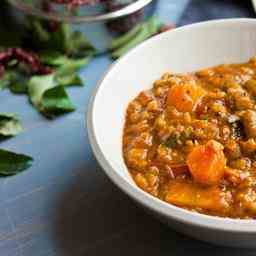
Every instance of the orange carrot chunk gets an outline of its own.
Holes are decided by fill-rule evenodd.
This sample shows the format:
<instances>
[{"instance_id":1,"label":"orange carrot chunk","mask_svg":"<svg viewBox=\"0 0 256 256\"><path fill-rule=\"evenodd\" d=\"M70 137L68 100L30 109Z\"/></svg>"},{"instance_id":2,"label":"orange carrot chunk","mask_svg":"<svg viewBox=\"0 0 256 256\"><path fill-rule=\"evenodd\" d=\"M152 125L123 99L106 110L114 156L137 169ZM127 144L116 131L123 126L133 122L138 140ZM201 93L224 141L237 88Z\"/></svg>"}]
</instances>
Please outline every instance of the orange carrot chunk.
<instances>
[{"instance_id":1,"label":"orange carrot chunk","mask_svg":"<svg viewBox=\"0 0 256 256\"><path fill-rule=\"evenodd\" d=\"M183 112L191 112L200 100L201 98L205 93L204 89L201 87L197 85L189 84L184 84L180 85L175 85L171 87L168 93L167 100L167 104L170 105L174 106L178 111Z\"/></svg>"},{"instance_id":2,"label":"orange carrot chunk","mask_svg":"<svg viewBox=\"0 0 256 256\"><path fill-rule=\"evenodd\" d=\"M214 140L210 140L207 144L198 146L195 147L187 157L187 163L189 167L190 172L195 181L203 184L210 185L218 184L224 175L224 168L226 164L226 159L223 150L224 147L218 142Z\"/></svg>"},{"instance_id":3,"label":"orange carrot chunk","mask_svg":"<svg viewBox=\"0 0 256 256\"><path fill-rule=\"evenodd\" d=\"M205 187L199 185L185 180L183 181L176 181L170 182L165 200L170 203L181 207L196 208L194 207L200 208L205 210L216 211L223 211L227 210L228 205L228 201L226 196L217 186Z\"/></svg>"}]
</instances>

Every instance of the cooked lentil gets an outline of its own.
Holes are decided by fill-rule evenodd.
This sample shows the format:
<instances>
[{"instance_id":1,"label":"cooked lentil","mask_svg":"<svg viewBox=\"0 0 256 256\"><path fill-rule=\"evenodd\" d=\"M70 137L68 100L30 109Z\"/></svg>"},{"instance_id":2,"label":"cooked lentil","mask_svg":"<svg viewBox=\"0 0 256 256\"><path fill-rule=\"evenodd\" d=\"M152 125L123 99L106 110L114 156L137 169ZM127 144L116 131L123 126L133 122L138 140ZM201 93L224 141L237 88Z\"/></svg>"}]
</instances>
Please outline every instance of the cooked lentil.
<instances>
[{"instance_id":1,"label":"cooked lentil","mask_svg":"<svg viewBox=\"0 0 256 256\"><path fill-rule=\"evenodd\" d=\"M155 82L152 89L140 93L129 105L127 109L123 138L123 153L126 164L136 184L145 191L162 200L174 205L201 213L218 216L235 218L252 219L256 218L256 105L256 57L246 63L240 64L226 64L187 74L175 74L167 73Z\"/></svg>"}]
</instances>

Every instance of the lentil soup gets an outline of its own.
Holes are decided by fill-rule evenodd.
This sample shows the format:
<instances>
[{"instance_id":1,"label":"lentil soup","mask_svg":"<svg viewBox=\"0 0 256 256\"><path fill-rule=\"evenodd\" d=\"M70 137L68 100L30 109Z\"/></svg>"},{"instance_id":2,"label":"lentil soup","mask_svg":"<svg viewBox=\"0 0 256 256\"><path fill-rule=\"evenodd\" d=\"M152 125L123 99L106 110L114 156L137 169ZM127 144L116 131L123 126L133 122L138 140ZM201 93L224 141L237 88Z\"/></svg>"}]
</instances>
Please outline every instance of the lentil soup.
<instances>
[{"instance_id":1,"label":"lentil soup","mask_svg":"<svg viewBox=\"0 0 256 256\"><path fill-rule=\"evenodd\" d=\"M183 208L201 213L218 216L235 218L252 219L256 218L256 75L256 56L248 62L241 64L227 64L201 70L195 73L183 74L176 74L166 73L158 80L154 82L152 89L140 93L129 105L127 109L123 138L123 153L126 164L135 182L140 188L156 197L169 203Z\"/></svg>"}]
</instances>

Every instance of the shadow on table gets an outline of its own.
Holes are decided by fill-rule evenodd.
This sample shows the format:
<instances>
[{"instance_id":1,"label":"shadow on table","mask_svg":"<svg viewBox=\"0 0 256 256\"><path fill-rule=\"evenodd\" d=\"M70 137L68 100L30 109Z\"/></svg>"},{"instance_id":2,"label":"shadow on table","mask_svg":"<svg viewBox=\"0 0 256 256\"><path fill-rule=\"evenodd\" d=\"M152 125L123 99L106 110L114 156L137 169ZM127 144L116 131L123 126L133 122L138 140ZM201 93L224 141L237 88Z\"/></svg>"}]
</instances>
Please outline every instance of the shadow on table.
<instances>
[{"instance_id":1,"label":"shadow on table","mask_svg":"<svg viewBox=\"0 0 256 256\"><path fill-rule=\"evenodd\" d=\"M129 255L138 256L145 255L149 256L161 255L186 256L188 253L200 255L216 255L235 256L241 255L241 250L217 247L212 245L191 239L177 233L146 214L139 208L125 195L114 186L95 163L91 166L81 168L75 182L63 196L60 201L58 212L58 220L55 227L56 231L55 233L60 253L53 255L72 256L80 256L85 255L96 256L100 255L123 256ZM77 188L82 186L88 187L86 195L81 196L76 192ZM254 251L249 251L253 256ZM90 175L88 174L89 169Z\"/></svg>"}]
</instances>

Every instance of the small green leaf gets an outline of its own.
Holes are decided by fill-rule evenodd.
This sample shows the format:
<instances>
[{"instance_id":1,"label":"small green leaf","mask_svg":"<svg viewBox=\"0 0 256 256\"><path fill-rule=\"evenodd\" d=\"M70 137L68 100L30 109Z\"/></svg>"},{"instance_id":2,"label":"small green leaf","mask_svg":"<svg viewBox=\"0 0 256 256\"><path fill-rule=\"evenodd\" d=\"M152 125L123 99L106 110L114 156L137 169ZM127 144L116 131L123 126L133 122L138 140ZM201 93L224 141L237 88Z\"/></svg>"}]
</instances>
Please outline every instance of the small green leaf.
<instances>
[{"instance_id":1,"label":"small green leaf","mask_svg":"<svg viewBox=\"0 0 256 256\"><path fill-rule=\"evenodd\" d=\"M72 33L71 29L71 25L67 23L61 23L59 28L55 31L57 32L52 33L52 37L50 41L54 43L51 49L59 49L65 53L68 54L68 50L70 43L70 38Z\"/></svg>"},{"instance_id":2,"label":"small green leaf","mask_svg":"<svg viewBox=\"0 0 256 256\"><path fill-rule=\"evenodd\" d=\"M71 102L64 88L65 87L61 85L51 88L44 92L41 103L41 109L45 114L49 116L54 115L59 115L65 113L74 111L75 109L74 105Z\"/></svg>"},{"instance_id":3,"label":"small green leaf","mask_svg":"<svg viewBox=\"0 0 256 256\"><path fill-rule=\"evenodd\" d=\"M49 51L45 51L40 54L40 59L42 62L43 63L52 66L60 66L68 64L70 60L65 54L55 51L47 50Z\"/></svg>"},{"instance_id":4,"label":"small green leaf","mask_svg":"<svg viewBox=\"0 0 256 256\"><path fill-rule=\"evenodd\" d=\"M0 90L6 88L7 86L10 90L10 91L16 94L22 94L27 93L27 85L30 76L28 72L23 65L15 63L15 61L10 61L12 62L8 63L8 67L4 74L4 75L0 80Z\"/></svg>"},{"instance_id":5,"label":"small green leaf","mask_svg":"<svg viewBox=\"0 0 256 256\"><path fill-rule=\"evenodd\" d=\"M55 76L55 78L56 82L60 85L67 86L71 86L75 85L79 86L83 86L83 82L80 77L77 73L76 71L79 63L77 62L70 62L70 63L61 67L57 69ZM85 61L83 61L83 64L85 64Z\"/></svg>"},{"instance_id":6,"label":"small green leaf","mask_svg":"<svg viewBox=\"0 0 256 256\"><path fill-rule=\"evenodd\" d=\"M17 83L13 83L9 85L9 88L12 93L17 94L23 94L27 93L27 85L26 83L16 82Z\"/></svg>"},{"instance_id":7,"label":"small green leaf","mask_svg":"<svg viewBox=\"0 0 256 256\"><path fill-rule=\"evenodd\" d=\"M28 91L30 100L32 104L40 110L40 106L42 98L43 95L45 91L56 86L57 85L56 83L54 74L48 74L50 75L37 76L33 76L28 83Z\"/></svg>"},{"instance_id":8,"label":"small green leaf","mask_svg":"<svg viewBox=\"0 0 256 256\"><path fill-rule=\"evenodd\" d=\"M119 48L124 45L130 41L141 31L142 25L143 24L139 24L132 29L123 35L114 39L113 40L109 48L110 50L114 50Z\"/></svg>"},{"instance_id":9,"label":"small green leaf","mask_svg":"<svg viewBox=\"0 0 256 256\"><path fill-rule=\"evenodd\" d=\"M0 113L0 135L4 137L14 136L18 134L23 130L20 122L16 115L12 113Z\"/></svg>"},{"instance_id":10,"label":"small green leaf","mask_svg":"<svg viewBox=\"0 0 256 256\"><path fill-rule=\"evenodd\" d=\"M126 53L131 49L138 45L158 32L161 26L161 24L159 20L154 16L150 17L147 21L140 24L140 29L133 35L130 30L126 35L124 35L120 38L118 39L121 41L125 39L121 39L126 37L131 40L126 40L126 42L122 44L120 44L120 47L112 49L114 50L111 55L114 59L118 58L125 54ZM132 35L131 37L129 34L130 32ZM115 40L119 40L117 39L115 39Z\"/></svg>"},{"instance_id":11,"label":"small green leaf","mask_svg":"<svg viewBox=\"0 0 256 256\"><path fill-rule=\"evenodd\" d=\"M47 27L48 23L47 24L48 21L33 17L28 17L27 21L28 23L28 30L26 34L27 38L27 44L36 50L40 51L49 49L53 49L57 51L66 52L67 45L68 43L68 39L70 36L70 25L63 23L59 24L57 30L53 32L49 32Z\"/></svg>"},{"instance_id":12,"label":"small green leaf","mask_svg":"<svg viewBox=\"0 0 256 256\"><path fill-rule=\"evenodd\" d=\"M0 176L9 176L17 174L29 168L32 164L33 158L29 156L21 154L17 154L13 152L1 149L0 150Z\"/></svg>"},{"instance_id":13,"label":"small green leaf","mask_svg":"<svg viewBox=\"0 0 256 256\"><path fill-rule=\"evenodd\" d=\"M132 40L128 42L124 45L112 52L112 56L115 60L116 59L120 57L139 44L146 40L149 36L149 32L146 24L143 24L140 31L139 32Z\"/></svg>"},{"instance_id":14,"label":"small green leaf","mask_svg":"<svg viewBox=\"0 0 256 256\"><path fill-rule=\"evenodd\" d=\"M17 68L14 70L9 71L10 78L10 82L9 86L8 86L11 92L17 94L23 94L27 93L27 86L29 79L29 75L22 71L18 68Z\"/></svg>"},{"instance_id":15,"label":"small green leaf","mask_svg":"<svg viewBox=\"0 0 256 256\"><path fill-rule=\"evenodd\" d=\"M61 71L57 72L55 77L58 84L65 86L75 86L73 85L79 86L83 86L83 82L80 77L77 73L71 70L67 70L67 72L60 70Z\"/></svg>"},{"instance_id":16,"label":"small green leaf","mask_svg":"<svg viewBox=\"0 0 256 256\"><path fill-rule=\"evenodd\" d=\"M74 69L72 70L76 71L83 67L87 65L91 59L91 55L89 56L88 56L84 58L69 58L69 60L65 65L61 66L61 68L68 69Z\"/></svg>"},{"instance_id":17,"label":"small green leaf","mask_svg":"<svg viewBox=\"0 0 256 256\"><path fill-rule=\"evenodd\" d=\"M34 31L33 32L37 38L38 41L44 43L42 42L46 42L50 40L50 33L45 30L42 24L39 20L36 19L31 17L31 26L32 26Z\"/></svg>"},{"instance_id":18,"label":"small green leaf","mask_svg":"<svg viewBox=\"0 0 256 256\"><path fill-rule=\"evenodd\" d=\"M44 50L55 51L68 55L70 57L86 57L95 53L95 49L86 38L84 34L80 31L72 31L70 24L64 23L57 24L56 31L49 32L48 25L48 21L37 19L39 18L31 17L28 20L29 27L28 25L27 42L36 50L40 51Z\"/></svg>"},{"instance_id":19,"label":"small green leaf","mask_svg":"<svg viewBox=\"0 0 256 256\"><path fill-rule=\"evenodd\" d=\"M38 110L46 116L50 117L66 113L75 110L75 108L71 102L65 90L63 85L58 84L55 78L55 74L51 74L49 75L39 76L35 76L30 79L28 86L29 96L32 103Z\"/></svg>"},{"instance_id":20,"label":"small green leaf","mask_svg":"<svg viewBox=\"0 0 256 256\"><path fill-rule=\"evenodd\" d=\"M9 86L10 84L11 74L7 72L5 72L5 73L0 79L0 90L2 90Z\"/></svg>"},{"instance_id":21,"label":"small green leaf","mask_svg":"<svg viewBox=\"0 0 256 256\"><path fill-rule=\"evenodd\" d=\"M42 62L43 63L50 66L57 67L63 67L72 68L76 70L77 70L88 64L89 60L91 59L91 55L86 56L88 57L76 58L72 58L62 53L54 51L45 51L40 54L40 58Z\"/></svg>"},{"instance_id":22,"label":"small green leaf","mask_svg":"<svg viewBox=\"0 0 256 256\"><path fill-rule=\"evenodd\" d=\"M87 58L74 59L66 58L65 63L63 63L60 67L56 69L55 78L56 82L60 85L67 86L75 86L73 85L79 86L83 86L83 82L77 72L78 69L84 66L89 62L90 58L91 57L87 57ZM62 59L64 62L64 57Z\"/></svg>"},{"instance_id":23,"label":"small green leaf","mask_svg":"<svg viewBox=\"0 0 256 256\"><path fill-rule=\"evenodd\" d=\"M151 16L153 17L149 18L147 22L148 30L150 34L150 36L152 36L157 33L163 24L162 23L156 16Z\"/></svg>"},{"instance_id":24,"label":"small green leaf","mask_svg":"<svg viewBox=\"0 0 256 256\"><path fill-rule=\"evenodd\" d=\"M78 58L89 56L87 55L92 55L95 53L95 49L91 44L86 38L81 31L75 31L70 34L70 38L68 39L67 50L67 54L74 57L80 57Z\"/></svg>"},{"instance_id":25,"label":"small green leaf","mask_svg":"<svg viewBox=\"0 0 256 256\"><path fill-rule=\"evenodd\" d=\"M69 86L74 85L83 86L83 83L80 77L76 72L79 69L89 63L90 57L84 58L70 58L58 52L50 51L41 54L41 56L42 62L48 65L57 67L56 68L56 72L55 77L56 82L60 85Z\"/></svg>"},{"instance_id":26,"label":"small green leaf","mask_svg":"<svg viewBox=\"0 0 256 256\"><path fill-rule=\"evenodd\" d=\"M166 147L173 148L177 146L178 142L178 137L175 133L174 135L172 135L163 143Z\"/></svg>"}]
</instances>

